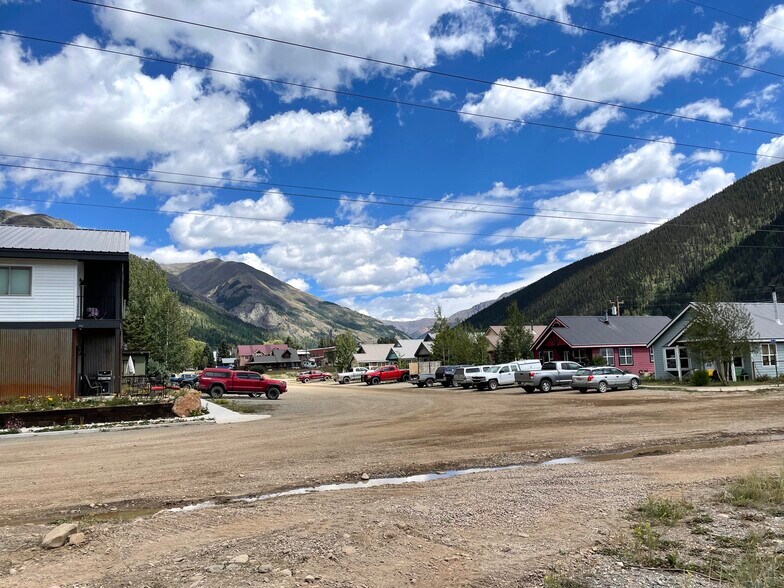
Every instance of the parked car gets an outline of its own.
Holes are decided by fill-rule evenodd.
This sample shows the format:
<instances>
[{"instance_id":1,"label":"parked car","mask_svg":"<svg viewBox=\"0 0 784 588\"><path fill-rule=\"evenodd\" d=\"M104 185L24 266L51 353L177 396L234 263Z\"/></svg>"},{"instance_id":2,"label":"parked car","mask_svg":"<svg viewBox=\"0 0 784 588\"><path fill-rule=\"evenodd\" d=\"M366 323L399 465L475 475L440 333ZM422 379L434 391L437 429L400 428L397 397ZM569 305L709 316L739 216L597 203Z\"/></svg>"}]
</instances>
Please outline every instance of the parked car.
<instances>
[{"instance_id":1,"label":"parked car","mask_svg":"<svg viewBox=\"0 0 784 588\"><path fill-rule=\"evenodd\" d=\"M472 366L460 367L456 369L453 378L453 385L460 386L464 389L470 389L474 385L471 379L473 375L478 374L493 366L487 365L481 366Z\"/></svg>"},{"instance_id":2,"label":"parked car","mask_svg":"<svg viewBox=\"0 0 784 588\"><path fill-rule=\"evenodd\" d=\"M409 375L409 381L414 385L420 388L427 387L431 387L435 384L436 378L435 374L421 374Z\"/></svg>"},{"instance_id":3,"label":"parked car","mask_svg":"<svg viewBox=\"0 0 784 588\"><path fill-rule=\"evenodd\" d=\"M394 381L407 382L409 379L409 369L401 369L394 365L387 365L367 372L362 376L362 380L368 385L374 385L383 382L389 382Z\"/></svg>"},{"instance_id":4,"label":"parked car","mask_svg":"<svg viewBox=\"0 0 784 588\"><path fill-rule=\"evenodd\" d=\"M440 384L445 387L450 387L453 385L453 381L455 372L458 368L465 367L461 365L456 365L452 366L441 366L436 369L435 376L435 382Z\"/></svg>"},{"instance_id":5,"label":"parked car","mask_svg":"<svg viewBox=\"0 0 784 588\"><path fill-rule=\"evenodd\" d=\"M539 360L522 360L518 362L513 362L493 366L480 373L473 375L471 379L472 383L481 391L488 390L494 390L503 386L516 385L515 374L520 371L525 370L534 370L541 369L541 364Z\"/></svg>"},{"instance_id":6,"label":"parked car","mask_svg":"<svg viewBox=\"0 0 784 588\"><path fill-rule=\"evenodd\" d=\"M203 371L199 378L198 389L208 393L213 398L221 398L225 393L246 394L256 399L264 393L269 400L277 400L281 394L287 392L287 385L285 381L270 379L256 372L248 371L237 371L221 368L208 368Z\"/></svg>"},{"instance_id":7,"label":"parked car","mask_svg":"<svg viewBox=\"0 0 784 588\"><path fill-rule=\"evenodd\" d=\"M198 373L192 373L190 374L184 373L179 379L178 383L180 388L185 389L190 389L198 387L199 375Z\"/></svg>"},{"instance_id":8,"label":"parked car","mask_svg":"<svg viewBox=\"0 0 784 588\"><path fill-rule=\"evenodd\" d=\"M363 376L368 370L368 368L362 367L355 367L348 371L341 372L335 375L335 380L342 384L347 384L351 382L357 381L361 381Z\"/></svg>"},{"instance_id":9,"label":"parked car","mask_svg":"<svg viewBox=\"0 0 784 588\"><path fill-rule=\"evenodd\" d=\"M300 372L297 377L297 381L304 383L311 381L325 381L332 377L330 373L326 373L318 370L307 370L309 371Z\"/></svg>"},{"instance_id":10,"label":"parked car","mask_svg":"<svg viewBox=\"0 0 784 588\"><path fill-rule=\"evenodd\" d=\"M572 383L572 378L582 367L580 364L567 361L556 361L543 363L541 370L525 370L515 373L515 381L528 393L533 392L538 389L546 393L551 391L553 387L570 387Z\"/></svg>"},{"instance_id":11,"label":"parked car","mask_svg":"<svg viewBox=\"0 0 784 588\"><path fill-rule=\"evenodd\" d=\"M609 389L627 388L635 391L639 386L640 381L638 375L629 373L613 367L590 367L578 370L572 379L572 388L576 389L583 393L589 390L596 390L601 393L605 392Z\"/></svg>"}]
</instances>

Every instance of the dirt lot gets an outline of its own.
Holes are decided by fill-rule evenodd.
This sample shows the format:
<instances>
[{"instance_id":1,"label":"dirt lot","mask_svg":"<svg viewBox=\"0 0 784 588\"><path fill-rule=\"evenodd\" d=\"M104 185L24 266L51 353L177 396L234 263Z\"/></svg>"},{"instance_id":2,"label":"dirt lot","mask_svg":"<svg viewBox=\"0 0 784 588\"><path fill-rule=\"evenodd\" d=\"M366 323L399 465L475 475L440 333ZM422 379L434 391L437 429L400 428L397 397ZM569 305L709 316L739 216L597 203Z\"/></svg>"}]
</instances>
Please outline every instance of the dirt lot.
<instances>
[{"instance_id":1,"label":"dirt lot","mask_svg":"<svg viewBox=\"0 0 784 588\"><path fill-rule=\"evenodd\" d=\"M297 384L279 402L269 403L272 419L234 425L199 424L146 430L0 440L0 586L401 586L541 586L545 570L587 558L596 540L616 532L630 508L651 493L701 496L724 478L760 468L775 469L784 457L780 441L687 450L642 458L566 465L535 466L544 459L719 438L784 429L784 396L775 392L691 393L663 390L581 395L570 391L530 395L507 389L495 393L419 388L395 384L370 388L361 385ZM337 481L357 481L364 471L374 478L466 467L520 463L531 467L458 477L434 482L288 497L250 504L225 504L215 508L135 517L146 509L259 494ZM83 546L44 551L36 546L51 522L81 517L88 541ZM642 579L620 575L606 585L639 586ZM650 584L682 586L683 577L671 577Z\"/></svg>"}]
</instances>

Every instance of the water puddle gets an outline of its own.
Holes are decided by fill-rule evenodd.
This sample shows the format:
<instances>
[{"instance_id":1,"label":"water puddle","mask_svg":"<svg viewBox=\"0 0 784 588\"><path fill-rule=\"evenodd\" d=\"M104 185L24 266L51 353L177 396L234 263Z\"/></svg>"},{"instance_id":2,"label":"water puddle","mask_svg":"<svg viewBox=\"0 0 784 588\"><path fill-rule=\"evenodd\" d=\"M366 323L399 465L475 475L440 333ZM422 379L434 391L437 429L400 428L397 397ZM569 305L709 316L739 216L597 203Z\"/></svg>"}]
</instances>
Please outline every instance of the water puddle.
<instances>
[{"instance_id":1,"label":"water puddle","mask_svg":"<svg viewBox=\"0 0 784 588\"><path fill-rule=\"evenodd\" d=\"M281 498L318 493L422 483L476 474L545 466L560 466L615 461L667 455L685 451L745 445L769 442L784 441L784 434L767 434L740 436L697 442L650 446L621 452L592 454L562 457L536 463L518 464L502 466L469 468L398 477L377 478L364 481L328 484L296 488L272 493L216 500L210 500L162 510L155 508L97 513L93 515L86 515L95 520L128 520L163 513L181 513L192 512L216 507L220 505L244 503L249 504Z\"/></svg>"}]
</instances>

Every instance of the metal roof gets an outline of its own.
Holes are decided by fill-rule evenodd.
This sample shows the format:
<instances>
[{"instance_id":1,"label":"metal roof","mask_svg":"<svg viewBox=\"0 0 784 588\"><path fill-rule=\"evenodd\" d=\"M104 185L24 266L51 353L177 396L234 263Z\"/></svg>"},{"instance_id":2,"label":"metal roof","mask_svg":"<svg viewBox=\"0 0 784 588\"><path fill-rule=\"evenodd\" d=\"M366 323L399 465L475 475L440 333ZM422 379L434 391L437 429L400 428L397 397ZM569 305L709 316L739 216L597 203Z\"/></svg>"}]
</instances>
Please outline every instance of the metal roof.
<instances>
[{"instance_id":1,"label":"metal roof","mask_svg":"<svg viewBox=\"0 0 784 588\"><path fill-rule=\"evenodd\" d=\"M566 326L553 326L552 331L573 347L604 346L634 346L647 345L648 341L670 322L669 317L659 316L559 316L555 319Z\"/></svg>"},{"instance_id":2,"label":"metal roof","mask_svg":"<svg viewBox=\"0 0 784 588\"><path fill-rule=\"evenodd\" d=\"M0 250L5 249L37 251L78 252L121 254L129 252L129 233L125 231L118 231L72 228L28 227L0 225Z\"/></svg>"},{"instance_id":3,"label":"metal roof","mask_svg":"<svg viewBox=\"0 0 784 588\"><path fill-rule=\"evenodd\" d=\"M784 304L778 304L779 320L776 319L776 311L772 302L761 303L724 303L743 308L751 317L757 341L784 340ZM667 325L663 328L649 341L650 346L663 335L687 312L696 304L692 302L687 306ZM685 328L681 325L681 332L677 333L675 340L684 341Z\"/></svg>"}]
</instances>

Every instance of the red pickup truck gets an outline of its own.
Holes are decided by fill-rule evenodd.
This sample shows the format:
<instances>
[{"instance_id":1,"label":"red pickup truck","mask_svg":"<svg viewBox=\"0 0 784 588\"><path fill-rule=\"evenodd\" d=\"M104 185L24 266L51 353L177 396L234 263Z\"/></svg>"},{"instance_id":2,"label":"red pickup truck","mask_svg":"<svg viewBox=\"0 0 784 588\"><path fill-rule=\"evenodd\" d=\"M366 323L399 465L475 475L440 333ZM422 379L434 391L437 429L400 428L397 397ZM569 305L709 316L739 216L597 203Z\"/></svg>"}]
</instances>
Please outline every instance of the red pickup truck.
<instances>
[{"instance_id":1,"label":"red pickup truck","mask_svg":"<svg viewBox=\"0 0 784 588\"><path fill-rule=\"evenodd\" d=\"M405 369L401 369L394 365L388 365L366 372L362 377L363 381L368 385L374 385L383 382L397 381L402 382L407 382L409 379L409 370Z\"/></svg>"},{"instance_id":2,"label":"red pickup truck","mask_svg":"<svg viewBox=\"0 0 784 588\"><path fill-rule=\"evenodd\" d=\"M287 385L285 381L269 379L262 375L251 371L238 371L216 368L207 368L199 375L198 390L206 392L213 398L221 398L225 393L246 394L256 399L264 393L269 400L277 400L281 394L287 392Z\"/></svg>"}]
</instances>

